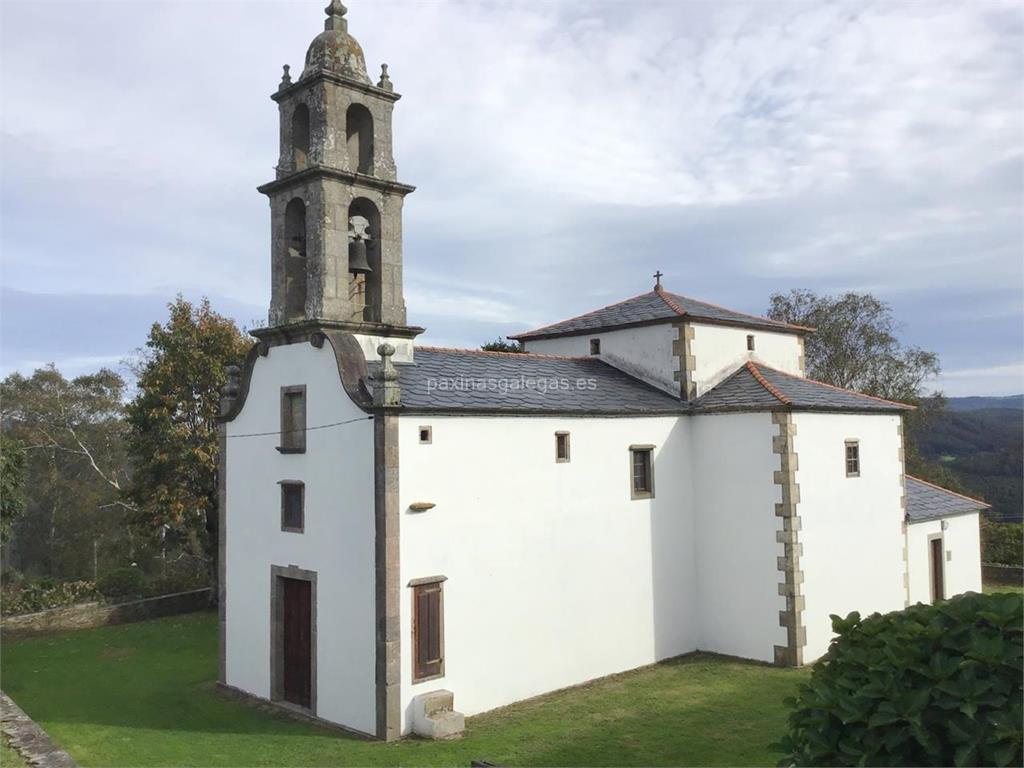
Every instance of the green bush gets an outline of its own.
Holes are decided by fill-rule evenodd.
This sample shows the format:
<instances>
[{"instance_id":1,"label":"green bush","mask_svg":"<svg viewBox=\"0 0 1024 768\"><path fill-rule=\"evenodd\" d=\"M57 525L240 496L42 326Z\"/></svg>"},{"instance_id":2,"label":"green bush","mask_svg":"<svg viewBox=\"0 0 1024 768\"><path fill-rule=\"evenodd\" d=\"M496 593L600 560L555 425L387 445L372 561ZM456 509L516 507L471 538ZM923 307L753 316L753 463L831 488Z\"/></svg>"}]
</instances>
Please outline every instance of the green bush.
<instances>
[{"instance_id":1,"label":"green bush","mask_svg":"<svg viewBox=\"0 0 1024 768\"><path fill-rule=\"evenodd\" d=\"M106 598L116 600L142 597L146 590L146 580L144 575L137 567L125 567L113 570L102 576L97 583L97 590Z\"/></svg>"},{"instance_id":2,"label":"green bush","mask_svg":"<svg viewBox=\"0 0 1024 768\"><path fill-rule=\"evenodd\" d=\"M1024 525L1017 523L1003 523L991 521L983 518L981 525L981 535L982 557L983 562L1019 566L1024 565Z\"/></svg>"},{"instance_id":3,"label":"green bush","mask_svg":"<svg viewBox=\"0 0 1024 768\"><path fill-rule=\"evenodd\" d=\"M1022 675L1024 671L1024 645L1021 640L1024 603L1018 594L966 594L935 605L917 605L887 615L832 617L834 631L838 633L825 657L814 667L809 682L801 686L797 699L790 699L789 732L776 747L787 755L778 765L880 765L903 766L1022 765Z\"/></svg>"},{"instance_id":4,"label":"green bush","mask_svg":"<svg viewBox=\"0 0 1024 768\"><path fill-rule=\"evenodd\" d=\"M95 600L97 596L95 584L90 581L55 582L51 579L45 579L36 582L3 590L2 612L6 615L17 615L72 605Z\"/></svg>"}]
</instances>

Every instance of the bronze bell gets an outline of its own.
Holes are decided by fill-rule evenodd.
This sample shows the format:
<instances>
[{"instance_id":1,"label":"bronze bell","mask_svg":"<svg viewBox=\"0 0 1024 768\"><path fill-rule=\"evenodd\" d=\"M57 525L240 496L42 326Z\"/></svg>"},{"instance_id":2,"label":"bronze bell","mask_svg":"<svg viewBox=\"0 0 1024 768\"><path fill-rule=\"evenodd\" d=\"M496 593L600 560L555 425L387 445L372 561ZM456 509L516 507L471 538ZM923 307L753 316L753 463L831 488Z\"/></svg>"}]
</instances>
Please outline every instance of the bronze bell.
<instances>
[{"instance_id":1,"label":"bronze bell","mask_svg":"<svg viewBox=\"0 0 1024 768\"><path fill-rule=\"evenodd\" d=\"M364 274L371 273L372 269L368 263L366 239L357 238L350 241L349 246L349 272L356 274Z\"/></svg>"}]
</instances>

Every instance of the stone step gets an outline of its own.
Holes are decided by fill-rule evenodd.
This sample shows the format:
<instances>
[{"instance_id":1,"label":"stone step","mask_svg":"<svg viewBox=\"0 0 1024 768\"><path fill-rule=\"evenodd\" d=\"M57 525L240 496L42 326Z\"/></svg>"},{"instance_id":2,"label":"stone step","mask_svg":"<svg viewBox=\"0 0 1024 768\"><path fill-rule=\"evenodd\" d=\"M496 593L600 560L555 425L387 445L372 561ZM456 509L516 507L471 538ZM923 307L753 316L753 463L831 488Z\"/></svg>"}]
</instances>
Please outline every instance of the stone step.
<instances>
[{"instance_id":1,"label":"stone step","mask_svg":"<svg viewBox=\"0 0 1024 768\"><path fill-rule=\"evenodd\" d=\"M436 714L446 712L450 712L454 710L453 702L454 698L453 693L443 689L424 694L422 697L423 712L426 717L430 717Z\"/></svg>"},{"instance_id":2,"label":"stone step","mask_svg":"<svg viewBox=\"0 0 1024 768\"><path fill-rule=\"evenodd\" d=\"M461 738L465 727L465 719L463 714L455 711L446 711L424 718L428 733L422 734L432 739L441 740Z\"/></svg>"}]
</instances>

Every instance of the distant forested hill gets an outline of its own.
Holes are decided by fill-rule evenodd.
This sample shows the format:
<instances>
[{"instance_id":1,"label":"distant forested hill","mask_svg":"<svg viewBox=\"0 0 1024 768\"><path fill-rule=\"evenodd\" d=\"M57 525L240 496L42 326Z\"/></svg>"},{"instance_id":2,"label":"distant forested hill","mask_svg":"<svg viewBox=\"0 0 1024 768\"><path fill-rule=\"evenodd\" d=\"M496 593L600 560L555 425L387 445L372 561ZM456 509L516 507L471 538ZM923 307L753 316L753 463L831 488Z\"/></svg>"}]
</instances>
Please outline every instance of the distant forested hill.
<instances>
[{"instance_id":1,"label":"distant forested hill","mask_svg":"<svg viewBox=\"0 0 1024 768\"><path fill-rule=\"evenodd\" d=\"M1013 398L950 398L948 410L933 418L919 435L918 448L924 459L940 462L952 471L971 492L992 504L991 517L997 520L1021 522L1024 502L1024 410L1021 406L1024 396Z\"/></svg>"},{"instance_id":2,"label":"distant forested hill","mask_svg":"<svg viewBox=\"0 0 1024 768\"><path fill-rule=\"evenodd\" d=\"M1024 410L1024 394L1000 397L965 397L947 398L947 409L960 412L988 409L1013 409Z\"/></svg>"}]
</instances>

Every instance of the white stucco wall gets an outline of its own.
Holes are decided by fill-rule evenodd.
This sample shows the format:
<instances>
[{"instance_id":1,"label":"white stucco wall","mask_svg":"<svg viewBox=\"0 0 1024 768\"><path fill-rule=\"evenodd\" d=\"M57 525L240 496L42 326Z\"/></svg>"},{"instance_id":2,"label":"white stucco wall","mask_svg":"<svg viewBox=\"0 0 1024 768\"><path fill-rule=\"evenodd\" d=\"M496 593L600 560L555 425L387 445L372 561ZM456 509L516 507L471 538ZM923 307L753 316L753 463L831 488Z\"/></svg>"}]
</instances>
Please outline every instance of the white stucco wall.
<instances>
[{"instance_id":1,"label":"white stucco wall","mask_svg":"<svg viewBox=\"0 0 1024 768\"><path fill-rule=\"evenodd\" d=\"M375 729L373 422L369 420L308 432L306 454L283 455L277 451L278 435L234 439L230 436L280 430L280 386L307 385L307 426L311 427L365 416L345 395L329 343L319 350L305 343L273 347L267 357L257 359L244 409L228 426L226 573L226 683L267 699L270 695L270 605L271 565L292 566L317 572L317 716L371 734ZM305 533L280 531L280 479L305 482Z\"/></svg>"},{"instance_id":2,"label":"white stucco wall","mask_svg":"<svg viewBox=\"0 0 1024 768\"><path fill-rule=\"evenodd\" d=\"M800 541L804 549L799 563L804 575L805 608L803 618L808 636L803 659L808 663L824 653L832 636L829 614L845 615L855 610L863 615L902 609L905 601L902 522L904 514L900 501L903 491L898 458L900 417L895 415L796 413L793 418L797 430L794 442L799 464L796 476L800 497L798 511L801 521ZM845 442L848 438L860 440L860 476L847 478L845 472Z\"/></svg>"},{"instance_id":3,"label":"white stucco wall","mask_svg":"<svg viewBox=\"0 0 1024 768\"><path fill-rule=\"evenodd\" d=\"M680 384L673 376L678 369L678 357L673 357L673 341L678 337L678 330L669 322L660 324L615 330L598 333L527 341L525 348L531 353L576 356L590 356L590 339L601 339L601 359L619 369L670 393L679 396Z\"/></svg>"},{"instance_id":4,"label":"white stucco wall","mask_svg":"<svg viewBox=\"0 0 1024 768\"><path fill-rule=\"evenodd\" d=\"M782 544L777 544L775 532L782 529L781 519L774 515L775 502L781 501L780 487L774 484L774 472L779 469L779 456L772 451L772 438L779 432L769 413L691 416L693 445L699 632L699 649L767 661L774 660L774 646L786 644L786 633L778 622L779 611L785 608L785 599L778 594L777 584L783 579L777 568L777 556L782 554Z\"/></svg>"},{"instance_id":5,"label":"white stucco wall","mask_svg":"<svg viewBox=\"0 0 1024 768\"><path fill-rule=\"evenodd\" d=\"M931 586L930 539L936 535L943 538L945 599L969 591L981 592L982 586L979 517L976 513L914 523L908 526L908 558L910 569L910 603L932 603ZM944 521L946 525L945 531L942 527Z\"/></svg>"},{"instance_id":6,"label":"white stucco wall","mask_svg":"<svg viewBox=\"0 0 1024 768\"><path fill-rule=\"evenodd\" d=\"M471 715L535 695L696 649L694 561L688 420L673 418L501 418L408 416L400 418L400 459L402 655L401 665L403 728L409 728L409 704L414 695L441 688L454 692L456 709ZM444 574L445 677L412 685L411 579ZM630 500L630 444L655 445L655 499ZM555 431L570 431L570 463L555 463ZM432 444L418 444L418 426L432 426ZM437 504L425 513L413 513L407 507L417 500Z\"/></svg>"},{"instance_id":7,"label":"white stucco wall","mask_svg":"<svg viewBox=\"0 0 1024 768\"><path fill-rule=\"evenodd\" d=\"M802 375L800 364L801 348L798 336L761 330L692 323L694 337L691 342L691 352L695 359L696 365L694 376L698 396L712 388L749 359L795 375ZM747 348L747 335L755 335L755 350L751 353Z\"/></svg>"}]
</instances>

